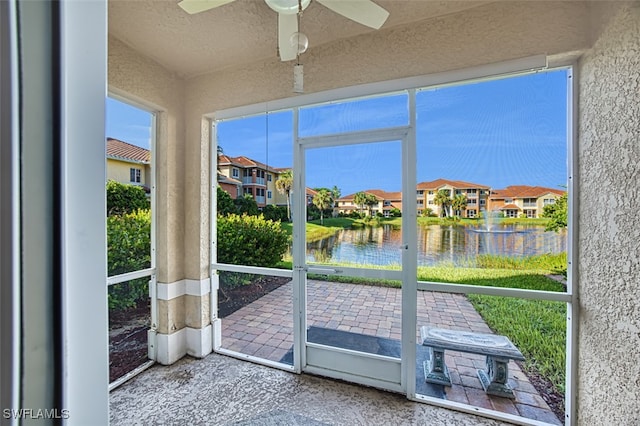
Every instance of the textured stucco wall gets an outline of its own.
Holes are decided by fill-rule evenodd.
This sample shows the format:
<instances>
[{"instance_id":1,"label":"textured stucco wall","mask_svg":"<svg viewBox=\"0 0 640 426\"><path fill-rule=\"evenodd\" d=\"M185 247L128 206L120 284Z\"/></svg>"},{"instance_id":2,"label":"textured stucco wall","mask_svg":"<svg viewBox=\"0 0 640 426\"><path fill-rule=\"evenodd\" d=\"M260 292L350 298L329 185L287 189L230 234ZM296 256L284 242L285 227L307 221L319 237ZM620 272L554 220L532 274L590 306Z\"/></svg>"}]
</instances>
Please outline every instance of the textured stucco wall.
<instances>
[{"instance_id":1,"label":"textured stucco wall","mask_svg":"<svg viewBox=\"0 0 640 426\"><path fill-rule=\"evenodd\" d=\"M464 68L539 54L555 55L589 48L589 31L590 17L587 5L582 2L499 2L415 24L383 30L321 46L313 46L301 57L305 68L305 92L310 93L342 87ZM186 243L185 272L188 279L200 279L207 275L209 244L207 235L209 211L208 197L209 133L201 119L203 115L227 108L292 97L292 62L283 63L276 59L248 66L200 76L186 81L185 94L186 143L185 152L186 160L185 215L190 219L185 232Z\"/></svg>"},{"instance_id":2,"label":"textured stucco wall","mask_svg":"<svg viewBox=\"0 0 640 426\"><path fill-rule=\"evenodd\" d=\"M607 23L595 25L597 40L591 50L580 60L579 121L579 271L580 312L578 389L578 424L591 425L640 425L640 257L640 227L637 219L640 202L640 4L615 6L618 10ZM594 11L596 21L610 14L599 5Z\"/></svg>"},{"instance_id":3,"label":"textured stucco wall","mask_svg":"<svg viewBox=\"0 0 640 426\"><path fill-rule=\"evenodd\" d=\"M153 106L157 111L156 157L157 179L156 183L157 207L157 259L158 281L167 283L176 281L184 278L184 177L184 125L183 116L184 82L168 71L149 59L141 56L117 39L109 36L108 55L108 77L109 89L132 100Z\"/></svg>"}]
</instances>

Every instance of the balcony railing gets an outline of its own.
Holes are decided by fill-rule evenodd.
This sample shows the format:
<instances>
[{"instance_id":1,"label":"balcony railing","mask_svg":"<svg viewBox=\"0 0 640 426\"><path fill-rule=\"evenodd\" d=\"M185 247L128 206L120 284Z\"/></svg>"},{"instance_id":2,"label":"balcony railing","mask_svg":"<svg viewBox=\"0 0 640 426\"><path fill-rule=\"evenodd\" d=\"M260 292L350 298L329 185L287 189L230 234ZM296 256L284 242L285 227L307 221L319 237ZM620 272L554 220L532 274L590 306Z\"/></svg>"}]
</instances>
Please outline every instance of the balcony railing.
<instances>
[{"instance_id":1,"label":"balcony railing","mask_svg":"<svg viewBox=\"0 0 640 426\"><path fill-rule=\"evenodd\" d=\"M245 184L252 184L253 182L253 177L249 176L242 178L242 183Z\"/></svg>"},{"instance_id":2,"label":"balcony railing","mask_svg":"<svg viewBox=\"0 0 640 426\"><path fill-rule=\"evenodd\" d=\"M255 196L255 200L258 204L263 203L265 203L265 196Z\"/></svg>"}]
</instances>

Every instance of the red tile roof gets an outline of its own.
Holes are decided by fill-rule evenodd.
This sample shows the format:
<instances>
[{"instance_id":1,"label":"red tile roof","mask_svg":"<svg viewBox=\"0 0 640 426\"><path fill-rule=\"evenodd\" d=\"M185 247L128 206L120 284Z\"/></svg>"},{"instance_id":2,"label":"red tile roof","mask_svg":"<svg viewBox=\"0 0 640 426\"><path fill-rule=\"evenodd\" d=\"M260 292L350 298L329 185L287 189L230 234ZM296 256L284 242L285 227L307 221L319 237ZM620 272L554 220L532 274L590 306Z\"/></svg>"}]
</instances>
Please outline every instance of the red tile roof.
<instances>
[{"instance_id":1,"label":"red tile roof","mask_svg":"<svg viewBox=\"0 0 640 426\"><path fill-rule=\"evenodd\" d=\"M280 173L287 170L290 170L290 168L275 168L254 160L250 158L245 156L231 157L221 153L218 157L218 161L219 165L233 165L245 168L249 168L253 167L260 168L264 170L273 171L277 173Z\"/></svg>"},{"instance_id":2,"label":"red tile roof","mask_svg":"<svg viewBox=\"0 0 640 426\"><path fill-rule=\"evenodd\" d=\"M383 206L383 210L391 210L395 208L395 209L402 210L402 202L399 202L395 201L397 202L393 202L388 206Z\"/></svg>"},{"instance_id":3,"label":"red tile roof","mask_svg":"<svg viewBox=\"0 0 640 426\"><path fill-rule=\"evenodd\" d=\"M402 197L401 192L388 192L378 189L368 189L361 192L373 195L379 200L400 201ZM338 199L340 201L350 201L354 199L355 193L344 196Z\"/></svg>"},{"instance_id":4,"label":"red tile roof","mask_svg":"<svg viewBox=\"0 0 640 426\"><path fill-rule=\"evenodd\" d=\"M221 183L225 183L237 185L242 185L241 181L225 175L221 173L217 173L218 182Z\"/></svg>"},{"instance_id":5,"label":"red tile roof","mask_svg":"<svg viewBox=\"0 0 640 426\"><path fill-rule=\"evenodd\" d=\"M497 209L499 210L521 210L519 209L521 208L514 204L508 204L501 207Z\"/></svg>"},{"instance_id":6,"label":"red tile roof","mask_svg":"<svg viewBox=\"0 0 640 426\"><path fill-rule=\"evenodd\" d=\"M114 138L107 138L106 145L106 153L107 157L126 161L131 161L139 163L150 163L150 151L144 148L139 147Z\"/></svg>"},{"instance_id":7,"label":"red tile roof","mask_svg":"<svg viewBox=\"0 0 640 426\"><path fill-rule=\"evenodd\" d=\"M556 189L537 186L517 185L513 185L502 189L493 190L489 199L520 198L538 198L547 194L563 195L567 191Z\"/></svg>"},{"instance_id":8,"label":"red tile roof","mask_svg":"<svg viewBox=\"0 0 640 426\"><path fill-rule=\"evenodd\" d=\"M435 190L440 188L444 186L450 186L456 189L467 189L478 188L489 189L490 187L486 185L476 183L472 183L463 181L457 181L440 178L433 181L425 182L421 182L417 184L417 189L428 190Z\"/></svg>"}]
</instances>

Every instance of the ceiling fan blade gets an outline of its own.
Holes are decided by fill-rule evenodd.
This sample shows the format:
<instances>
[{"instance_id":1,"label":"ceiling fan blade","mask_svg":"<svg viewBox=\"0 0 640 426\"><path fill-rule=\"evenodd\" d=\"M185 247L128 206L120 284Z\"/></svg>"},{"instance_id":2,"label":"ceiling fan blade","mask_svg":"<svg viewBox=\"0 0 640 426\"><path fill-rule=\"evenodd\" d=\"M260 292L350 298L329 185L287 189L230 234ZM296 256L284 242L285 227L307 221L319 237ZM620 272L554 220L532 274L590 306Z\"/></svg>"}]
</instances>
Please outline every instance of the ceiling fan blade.
<instances>
[{"instance_id":1,"label":"ceiling fan blade","mask_svg":"<svg viewBox=\"0 0 640 426\"><path fill-rule=\"evenodd\" d=\"M389 15L385 9L369 0L316 0L321 4L335 12L349 19L371 28L378 29L384 24Z\"/></svg>"},{"instance_id":2,"label":"ceiling fan blade","mask_svg":"<svg viewBox=\"0 0 640 426\"><path fill-rule=\"evenodd\" d=\"M181 0L178 4L183 10L189 14L195 14L211 9L224 5L231 2L236 0Z\"/></svg>"},{"instance_id":3,"label":"ceiling fan blade","mask_svg":"<svg viewBox=\"0 0 640 426\"><path fill-rule=\"evenodd\" d=\"M298 31L298 27L297 14L290 15L279 13L278 16L278 42L279 54L282 61L289 61L297 58L297 46L293 45L290 40L292 35Z\"/></svg>"}]
</instances>

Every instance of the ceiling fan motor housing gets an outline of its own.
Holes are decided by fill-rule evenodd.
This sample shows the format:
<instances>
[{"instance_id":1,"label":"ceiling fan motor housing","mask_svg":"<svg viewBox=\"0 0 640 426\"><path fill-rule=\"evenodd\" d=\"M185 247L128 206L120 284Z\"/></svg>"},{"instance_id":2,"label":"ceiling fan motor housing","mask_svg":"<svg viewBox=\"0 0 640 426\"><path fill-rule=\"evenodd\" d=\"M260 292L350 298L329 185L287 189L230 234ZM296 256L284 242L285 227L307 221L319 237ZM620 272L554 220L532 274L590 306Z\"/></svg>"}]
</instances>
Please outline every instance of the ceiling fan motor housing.
<instances>
[{"instance_id":1,"label":"ceiling fan motor housing","mask_svg":"<svg viewBox=\"0 0 640 426\"><path fill-rule=\"evenodd\" d=\"M284 14L290 15L297 14L299 10L299 4L298 0L265 0L266 4L273 10L279 13ZM301 0L301 6L303 10L307 8L312 0Z\"/></svg>"}]
</instances>

